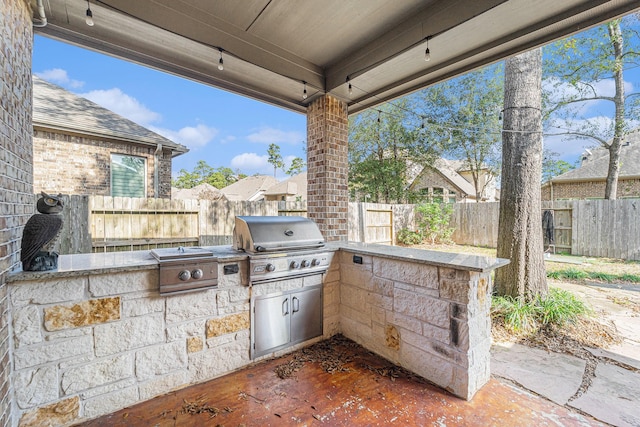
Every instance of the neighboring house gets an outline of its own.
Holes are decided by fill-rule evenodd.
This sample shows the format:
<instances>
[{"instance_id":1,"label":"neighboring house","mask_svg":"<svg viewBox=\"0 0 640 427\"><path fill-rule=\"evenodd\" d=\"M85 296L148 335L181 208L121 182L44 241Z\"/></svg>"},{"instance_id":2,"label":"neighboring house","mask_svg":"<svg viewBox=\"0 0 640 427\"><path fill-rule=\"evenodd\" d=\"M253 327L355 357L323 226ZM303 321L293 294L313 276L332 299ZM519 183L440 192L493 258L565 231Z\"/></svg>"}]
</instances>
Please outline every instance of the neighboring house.
<instances>
[{"instance_id":1,"label":"neighboring house","mask_svg":"<svg viewBox=\"0 0 640 427\"><path fill-rule=\"evenodd\" d=\"M69 92L60 87L33 76L33 144L34 190L38 192L135 197L148 197L169 198L171 194L171 180L172 158L188 151L185 146L178 144L84 98Z\"/></svg>"},{"instance_id":2,"label":"neighboring house","mask_svg":"<svg viewBox=\"0 0 640 427\"><path fill-rule=\"evenodd\" d=\"M447 202L451 203L476 201L476 192L471 172L463 161L457 161L440 158L431 166L424 167L411 182L410 190L421 192L427 202ZM481 201L498 201L498 194L495 185L496 180L487 167L479 172L479 187L481 191Z\"/></svg>"},{"instance_id":3,"label":"neighboring house","mask_svg":"<svg viewBox=\"0 0 640 427\"><path fill-rule=\"evenodd\" d=\"M268 189L264 194L265 200L270 201L307 201L307 172L303 172L288 179L278 183Z\"/></svg>"},{"instance_id":4,"label":"neighboring house","mask_svg":"<svg viewBox=\"0 0 640 427\"><path fill-rule=\"evenodd\" d=\"M212 201L226 199L223 193L217 188L207 183L203 183L189 189L184 189L172 188L171 193L171 199L197 200L208 200Z\"/></svg>"},{"instance_id":5,"label":"neighboring house","mask_svg":"<svg viewBox=\"0 0 640 427\"><path fill-rule=\"evenodd\" d=\"M580 167L553 178L541 186L542 201L574 199L600 199L604 198L609 158L609 151L602 146L591 150L586 150L582 157ZM617 198L640 198L640 128L628 134L621 148L619 176L617 190Z\"/></svg>"},{"instance_id":6,"label":"neighboring house","mask_svg":"<svg viewBox=\"0 0 640 427\"><path fill-rule=\"evenodd\" d=\"M265 175L254 175L242 179L220 190L229 201L256 201L264 199L264 193L270 188L278 183L277 179L273 177Z\"/></svg>"}]
</instances>

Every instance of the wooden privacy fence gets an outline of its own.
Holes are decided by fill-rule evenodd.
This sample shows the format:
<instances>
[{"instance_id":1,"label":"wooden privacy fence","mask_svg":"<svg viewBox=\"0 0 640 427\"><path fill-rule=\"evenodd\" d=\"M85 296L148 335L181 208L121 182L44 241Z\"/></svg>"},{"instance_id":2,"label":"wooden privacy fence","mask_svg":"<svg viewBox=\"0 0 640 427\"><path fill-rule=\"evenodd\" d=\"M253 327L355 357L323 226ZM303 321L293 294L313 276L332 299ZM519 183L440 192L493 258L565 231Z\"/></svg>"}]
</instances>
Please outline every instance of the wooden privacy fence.
<instances>
[{"instance_id":1,"label":"wooden privacy fence","mask_svg":"<svg viewBox=\"0 0 640 427\"><path fill-rule=\"evenodd\" d=\"M56 249L60 253L86 253L94 251L134 250L183 245L200 245L207 246L231 244L235 215L306 215L307 205L302 202L246 202L116 198L100 196L64 196L65 206L63 213L65 222ZM599 200L544 202L542 210L552 210L554 215L555 250L576 255L608 257L640 261L640 199L624 199L615 201ZM414 206L365 203L349 203L348 216L348 240L358 242L394 244L397 232L403 228L414 229ZM499 203L456 203L454 207L451 226L456 229L452 237L456 243L478 246L496 247L498 231Z\"/></svg>"},{"instance_id":2,"label":"wooden privacy fence","mask_svg":"<svg viewBox=\"0 0 640 427\"><path fill-rule=\"evenodd\" d=\"M551 210L554 215L554 230L555 250L577 255L635 260L640 260L640 199L623 199L614 201L606 200L572 200L549 202L543 202L542 210ZM455 205L451 226L456 228L452 238L456 243L490 247L496 247L497 242L499 211L499 203L461 203Z\"/></svg>"}]
</instances>

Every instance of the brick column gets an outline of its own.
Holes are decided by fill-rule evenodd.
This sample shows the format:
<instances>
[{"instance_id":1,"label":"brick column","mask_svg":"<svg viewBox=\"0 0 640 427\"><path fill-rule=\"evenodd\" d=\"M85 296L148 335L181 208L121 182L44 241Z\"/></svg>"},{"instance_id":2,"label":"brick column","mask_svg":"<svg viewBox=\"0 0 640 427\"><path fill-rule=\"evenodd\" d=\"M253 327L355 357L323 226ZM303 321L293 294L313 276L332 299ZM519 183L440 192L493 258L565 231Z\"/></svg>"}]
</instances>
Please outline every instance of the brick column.
<instances>
[{"instance_id":1,"label":"brick column","mask_svg":"<svg viewBox=\"0 0 640 427\"><path fill-rule=\"evenodd\" d=\"M347 104L329 95L325 95L310 104L307 110L307 128L308 216L316 222L327 241L347 240L348 232L348 123Z\"/></svg>"},{"instance_id":2,"label":"brick column","mask_svg":"<svg viewBox=\"0 0 640 427\"><path fill-rule=\"evenodd\" d=\"M0 427L12 426L13 391L10 382L12 367L9 346L9 309L6 280L7 273L19 264L19 251L23 225L33 212L32 125L32 67L31 63L33 36L31 21L31 11L28 0L1 0L0 5L0 191L3 195L0 201L0 395Z\"/></svg>"}]
</instances>

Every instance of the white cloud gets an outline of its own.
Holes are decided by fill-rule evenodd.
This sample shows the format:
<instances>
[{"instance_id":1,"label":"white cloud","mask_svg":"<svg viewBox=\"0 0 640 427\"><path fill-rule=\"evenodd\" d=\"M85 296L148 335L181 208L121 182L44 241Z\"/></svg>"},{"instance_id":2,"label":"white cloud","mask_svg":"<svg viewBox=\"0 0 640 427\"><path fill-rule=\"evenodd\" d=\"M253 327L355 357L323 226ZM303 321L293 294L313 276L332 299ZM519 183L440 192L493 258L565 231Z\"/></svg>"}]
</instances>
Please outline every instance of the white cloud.
<instances>
[{"instance_id":1,"label":"white cloud","mask_svg":"<svg viewBox=\"0 0 640 427\"><path fill-rule=\"evenodd\" d=\"M245 173L249 173L248 171L260 172L262 173L270 168L272 169L268 162L268 155L263 155L261 156L255 153L243 153L236 156L231 159L231 168L235 170L235 169L239 169Z\"/></svg>"},{"instance_id":2,"label":"white cloud","mask_svg":"<svg viewBox=\"0 0 640 427\"><path fill-rule=\"evenodd\" d=\"M59 85L68 88L76 89L81 88L85 83L82 81L71 79L68 75L66 70L58 68L54 68L37 73L33 73L37 76L45 80Z\"/></svg>"},{"instance_id":3,"label":"white cloud","mask_svg":"<svg viewBox=\"0 0 640 427\"><path fill-rule=\"evenodd\" d=\"M269 144L273 143L278 144L284 143L294 145L301 143L305 139L305 135L295 131L290 131L288 132L273 128L268 127L264 127L246 137L251 142Z\"/></svg>"},{"instance_id":4,"label":"white cloud","mask_svg":"<svg viewBox=\"0 0 640 427\"><path fill-rule=\"evenodd\" d=\"M136 99L124 93L118 87L106 90L95 90L80 95L104 107L143 126L147 126L153 122L157 122L161 120L161 115L149 109Z\"/></svg>"},{"instance_id":5,"label":"white cloud","mask_svg":"<svg viewBox=\"0 0 640 427\"><path fill-rule=\"evenodd\" d=\"M188 126L176 131L151 126L149 129L173 141L184 145L190 148L201 148L208 144L218 133L217 129L201 124L194 127Z\"/></svg>"},{"instance_id":6,"label":"white cloud","mask_svg":"<svg viewBox=\"0 0 640 427\"><path fill-rule=\"evenodd\" d=\"M222 144L226 144L234 141L238 138L237 137L232 135L228 135L220 140L221 145Z\"/></svg>"},{"instance_id":7,"label":"white cloud","mask_svg":"<svg viewBox=\"0 0 640 427\"><path fill-rule=\"evenodd\" d=\"M587 84L583 82L578 84L579 89L574 86L555 77L551 77L543 80L543 89L551 95L551 101L556 102L574 97L579 97L580 93L586 98L595 96L608 97L613 97L615 94L615 83L613 79L603 80ZM571 106L579 116L584 116L604 104L606 106L611 109L613 105L610 101L600 100L592 100L580 103L576 103ZM625 93L632 93L634 88L632 82L624 81L624 87Z\"/></svg>"}]
</instances>

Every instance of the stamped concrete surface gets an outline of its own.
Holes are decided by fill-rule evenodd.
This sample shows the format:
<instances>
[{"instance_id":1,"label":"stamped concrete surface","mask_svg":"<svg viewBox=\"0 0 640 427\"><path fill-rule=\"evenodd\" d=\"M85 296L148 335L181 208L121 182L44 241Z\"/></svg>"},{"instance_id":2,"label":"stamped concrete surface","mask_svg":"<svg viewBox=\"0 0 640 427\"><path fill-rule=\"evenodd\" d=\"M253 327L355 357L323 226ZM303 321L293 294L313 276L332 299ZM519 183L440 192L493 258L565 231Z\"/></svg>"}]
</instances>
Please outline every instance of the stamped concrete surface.
<instances>
[{"instance_id":1,"label":"stamped concrete surface","mask_svg":"<svg viewBox=\"0 0 640 427\"><path fill-rule=\"evenodd\" d=\"M517 344L493 344L491 366L493 377L539 395L549 400L608 424L621 427L640 427L640 285L616 285L595 283L579 284L553 282L549 285L570 291L588 303L593 310L604 315L607 322L612 322L623 339L622 343L606 349L585 348L588 360L576 356L549 352ZM580 392L581 383L588 386ZM586 369L589 364L594 369Z\"/></svg>"}]
</instances>

